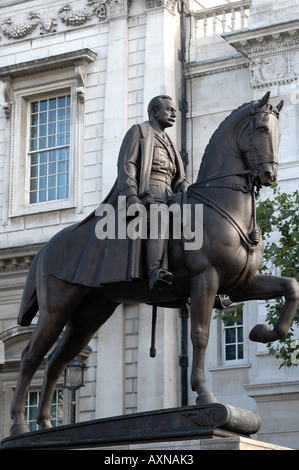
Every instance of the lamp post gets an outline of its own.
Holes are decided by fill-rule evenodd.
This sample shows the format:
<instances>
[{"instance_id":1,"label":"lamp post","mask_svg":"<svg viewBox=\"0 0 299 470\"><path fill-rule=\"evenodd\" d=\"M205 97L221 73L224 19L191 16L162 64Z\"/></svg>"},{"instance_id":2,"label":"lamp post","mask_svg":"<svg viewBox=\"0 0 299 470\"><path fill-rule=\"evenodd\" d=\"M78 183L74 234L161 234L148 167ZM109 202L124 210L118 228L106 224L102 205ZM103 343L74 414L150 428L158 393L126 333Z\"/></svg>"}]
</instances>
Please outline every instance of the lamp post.
<instances>
[{"instance_id":1,"label":"lamp post","mask_svg":"<svg viewBox=\"0 0 299 470\"><path fill-rule=\"evenodd\" d=\"M85 386L84 381L84 370L87 368L85 363L82 362L75 358L66 366L64 373L64 383L63 388L71 391L71 424L75 424L76 410L76 391L81 387Z\"/></svg>"}]
</instances>

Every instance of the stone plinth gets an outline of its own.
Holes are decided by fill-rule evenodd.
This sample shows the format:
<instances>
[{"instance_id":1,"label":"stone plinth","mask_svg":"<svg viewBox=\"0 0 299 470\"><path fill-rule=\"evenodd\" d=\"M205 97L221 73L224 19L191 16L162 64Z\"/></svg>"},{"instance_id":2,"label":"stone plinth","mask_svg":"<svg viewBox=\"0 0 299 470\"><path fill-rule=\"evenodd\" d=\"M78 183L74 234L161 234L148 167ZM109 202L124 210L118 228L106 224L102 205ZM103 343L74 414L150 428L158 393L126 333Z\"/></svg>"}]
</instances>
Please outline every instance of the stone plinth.
<instances>
[{"instance_id":1,"label":"stone plinth","mask_svg":"<svg viewBox=\"0 0 299 470\"><path fill-rule=\"evenodd\" d=\"M1 449L24 449L28 450L41 449L60 449L103 448L113 446L134 446L141 449L147 442L151 446L158 444L164 446L167 441L181 442L192 442L196 445L205 446L204 440L210 441L215 439L247 437L257 432L260 427L260 419L258 415L252 412L220 403L216 403L205 406L196 406L173 408L95 420L22 434L5 438L1 443Z\"/></svg>"},{"instance_id":2,"label":"stone plinth","mask_svg":"<svg viewBox=\"0 0 299 470\"><path fill-rule=\"evenodd\" d=\"M289 448L251 439L245 437L238 436L234 437L227 437L208 439L202 439L184 440L138 444L133 444L125 446L109 447L100 447L99 450L112 451L120 451L124 450L137 451L141 450L144 451L151 450L162 451L184 451L184 456L189 451L196 450L194 451L207 450L211 451L214 450L254 450L252 451L261 450L295 450ZM107 456L109 456L107 451Z\"/></svg>"}]
</instances>

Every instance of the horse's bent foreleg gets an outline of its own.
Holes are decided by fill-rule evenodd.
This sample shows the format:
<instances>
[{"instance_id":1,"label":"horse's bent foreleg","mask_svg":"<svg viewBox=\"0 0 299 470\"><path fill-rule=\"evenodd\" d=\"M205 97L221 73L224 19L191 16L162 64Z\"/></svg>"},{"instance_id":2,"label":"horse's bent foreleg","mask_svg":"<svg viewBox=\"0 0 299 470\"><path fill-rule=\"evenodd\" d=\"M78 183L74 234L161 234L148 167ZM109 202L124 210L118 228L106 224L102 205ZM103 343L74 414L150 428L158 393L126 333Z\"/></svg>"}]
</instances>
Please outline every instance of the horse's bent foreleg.
<instances>
[{"instance_id":1,"label":"horse's bent foreleg","mask_svg":"<svg viewBox=\"0 0 299 470\"><path fill-rule=\"evenodd\" d=\"M295 279L266 275L257 275L247 289L235 294L229 294L232 301L253 300L264 300L281 297L285 297L285 303L278 319L273 329L265 324L261 325L257 325L251 330L249 338L253 341L264 343L271 342L280 339L288 333L291 324L299 302L299 285Z\"/></svg>"},{"instance_id":2,"label":"horse's bent foreleg","mask_svg":"<svg viewBox=\"0 0 299 470\"><path fill-rule=\"evenodd\" d=\"M207 389L204 369L206 348L208 344L211 316L215 298L218 290L219 280L216 270L213 269L194 277L192 283L190 303L191 321L191 337L193 348L193 359L191 377L191 384L192 390L196 391L198 395L196 401L197 404L204 404L218 402L217 398Z\"/></svg>"},{"instance_id":3,"label":"horse's bent foreleg","mask_svg":"<svg viewBox=\"0 0 299 470\"><path fill-rule=\"evenodd\" d=\"M38 409L37 417L37 421L41 429L51 427L50 419L51 413L51 405L53 394L57 381L70 361L80 353L82 349L86 346L96 332L106 321L112 314L117 306L117 304L110 302L96 301L88 300L88 296L86 300L78 307L68 322L60 342L48 358L45 371L45 376Z\"/></svg>"}]
</instances>

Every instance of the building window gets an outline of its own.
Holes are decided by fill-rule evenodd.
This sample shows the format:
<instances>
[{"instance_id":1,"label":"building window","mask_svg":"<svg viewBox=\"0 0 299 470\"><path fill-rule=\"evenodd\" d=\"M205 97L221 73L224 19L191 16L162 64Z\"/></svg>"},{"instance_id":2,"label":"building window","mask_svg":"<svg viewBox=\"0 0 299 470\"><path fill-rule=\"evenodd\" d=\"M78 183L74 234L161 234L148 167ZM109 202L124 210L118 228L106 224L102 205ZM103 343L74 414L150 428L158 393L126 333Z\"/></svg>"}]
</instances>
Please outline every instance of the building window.
<instances>
[{"instance_id":1,"label":"building window","mask_svg":"<svg viewBox=\"0 0 299 470\"><path fill-rule=\"evenodd\" d=\"M3 225L14 223L11 218L76 208L78 213L84 212L84 173L85 127L84 122L85 112L86 78L88 74L88 65L96 59L96 53L88 48L85 48L43 58L15 64L8 67L0 67L0 79L5 95L9 97L6 110L5 143L3 159L5 166L2 171L4 192L1 208ZM12 229L16 230L16 223ZM24 222L20 219L20 225Z\"/></svg>"},{"instance_id":2,"label":"building window","mask_svg":"<svg viewBox=\"0 0 299 470\"><path fill-rule=\"evenodd\" d=\"M237 317L235 320L233 317L227 320L223 325L223 332L224 338L223 342L224 354L224 363L239 361L244 361L244 353L243 330L243 312L239 312Z\"/></svg>"},{"instance_id":3,"label":"building window","mask_svg":"<svg viewBox=\"0 0 299 470\"><path fill-rule=\"evenodd\" d=\"M31 431L34 431L38 429L38 426L36 420L37 410L39 402L40 396L41 391L30 391L27 398L25 414L25 418L28 424ZM54 391L51 408L51 416L50 420L53 427L63 424L63 389L58 389Z\"/></svg>"},{"instance_id":4,"label":"building window","mask_svg":"<svg viewBox=\"0 0 299 470\"><path fill-rule=\"evenodd\" d=\"M63 199L68 198L69 194L69 169L70 147L70 119L71 99L70 95L63 95L31 102L30 105L30 121L29 146L30 168L30 203L38 203Z\"/></svg>"}]
</instances>

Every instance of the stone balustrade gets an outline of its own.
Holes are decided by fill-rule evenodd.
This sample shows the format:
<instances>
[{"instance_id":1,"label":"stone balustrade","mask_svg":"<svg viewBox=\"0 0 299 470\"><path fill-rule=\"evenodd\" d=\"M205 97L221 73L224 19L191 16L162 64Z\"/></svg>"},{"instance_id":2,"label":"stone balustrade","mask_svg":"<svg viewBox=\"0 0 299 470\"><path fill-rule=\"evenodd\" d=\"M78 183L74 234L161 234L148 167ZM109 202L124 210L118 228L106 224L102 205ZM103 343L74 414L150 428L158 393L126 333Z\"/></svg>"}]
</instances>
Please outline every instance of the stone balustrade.
<instances>
[{"instance_id":1,"label":"stone balustrade","mask_svg":"<svg viewBox=\"0 0 299 470\"><path fill-rule=\"evenodd\" d=\"M242 0L239 1L210 8L190 12L194 19L196 34L197 37L205 37L209 36L246 28L248 19L249 11L251 4L251 0ZM196 8L196 2L194 2L194 8Z\"/></svg>"}]
</instances>

